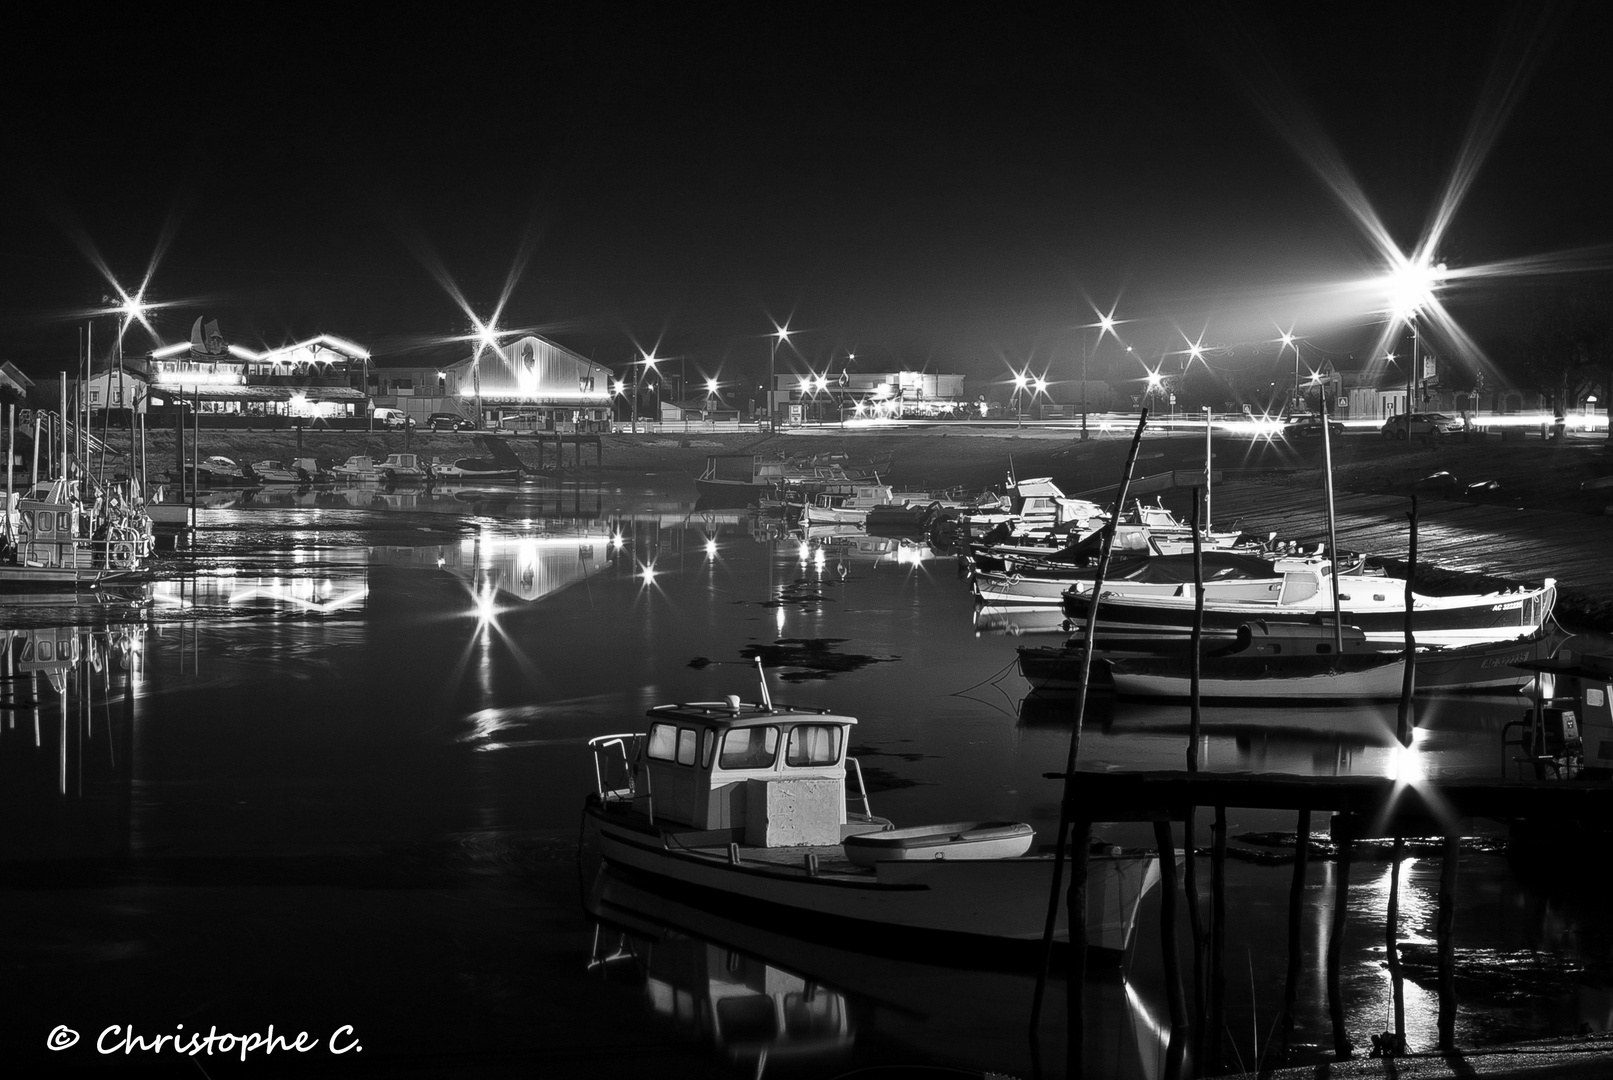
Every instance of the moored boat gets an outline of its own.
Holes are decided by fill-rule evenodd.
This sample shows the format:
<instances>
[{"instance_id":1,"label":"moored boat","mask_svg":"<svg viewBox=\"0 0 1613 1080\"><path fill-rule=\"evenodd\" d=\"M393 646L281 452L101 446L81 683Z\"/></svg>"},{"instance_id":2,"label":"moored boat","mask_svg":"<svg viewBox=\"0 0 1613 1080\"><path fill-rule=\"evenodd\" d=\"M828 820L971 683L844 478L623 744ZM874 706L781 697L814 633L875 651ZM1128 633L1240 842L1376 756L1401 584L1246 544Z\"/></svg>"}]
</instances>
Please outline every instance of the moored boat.
<instances>
[{"instance_id":1,"label":"moored boat","mask_svg":"<svg viewBox=\"0 0 1613 1080\"><path fill-rule=\"evenodd\" d=\"M17 495L14 508L5 513L0 544L0 589L16 591L78 590L148 581L154 542L150 518L122 487L58 479Z\"/></svg>"},{"instance_id":2,"label":"moored boat","mask_svg":"<svg viewBox=\"0 0 1613 1080\"><path fill-rule=\"evenodd\" d=\"M393 483L419 482L425 479L427 474L417 455L412 453L395 453L390 455L382 462L375 465L376 470L382 480Z\"/></svg>"},{"instance_id":3,"label":"moored boat","mask_svg":"<svg viewBox=\"0 0 1613 1080\"><path fill-rule=\"evenodd\" d=\"M1404 655L1389 653L1272 654L1202 656L1198 695L1203 700L1310 702L1392 700L1401 696L1405 669ZM1187 700L1191 692L1190 656L1137 658L1105 661L1115 693L1123 697Z\"/></svg>"},{"instance_id":4,"label":"moored boat","mask_svg":"<svg viewBox=\"0 0 1613 1080\"><path fill-rule=\"evenodd\" d=\"M382 479L382 475L372 458L367 455L353 455L333 470L336 479L347 482L372 483Z\"/></svg>"},{"instance_id":5,"label":"moored boat","mask_svg":"<svg viewBox=\"0 0 1613 1080\"><path fill-rule=\"evenodd\" d=\"M960 947L991 947L998 963L1009 960L1010 946L1035 946L1042 940L1055 859L1045 854L1003 854L1029 844L1029 826L996 822L973 839L969 822L908 831L882 842L892 825L870 813L857 762L845 753L855 718L770 703L727 701L661 706L651 710L648 732L591 738L596 784L585 808L585 819L608 866L648 877L670 893L698 892L704 903L750 919L787 919L792 926L814 926L832 933L875 933L887 944L945 939ZM1126 947L1139 901L1159 877L1154 856L1113 854L1090 859L1087 941L1118 952ZM898 858L905 845L933 844L949 858ZM852 809L848 775L857 779L859 809ZM1069 930L1061 920L1054 941L1068 944ZM854 861L847 846L865 851ZM1019 950L1028 962L1035 949Z\"/></svg>"},{"instance_id":6,"label":"moored boat","mask_svg":"<svg viewBox=\"0 0 1613 1080\"><path fill-rule=\"evenodd\" d=\"M522 478L521 470L487 458L460 458L451 463L433 462L429 467L431 479L454 483L477 482L517 482Z\"/></svg>"},{"instance_id":7,"label":"moored boat","mask_svg":"<svg viewBox=\"0 0 1613 1080\"><path fill-rule=\"evenodd\" d=\"M1556 599L1555 580L1548 577L1542 586L1486 593L1437 596L1414 594L1412 611L1413 631L1418 644L1454 646L1506 641L1537 633L1549 618ZM1254 621L1305 623L1332 616L1334 579L1326 560L1284 560L1284 584L1271 600L1205 598L1203 621L1204 634L1211 638L1235 638L1239 626ZM1192 629L1196 601L1190 585L1178 595L1135 596L1105 586L1099 607L1098 632L1149 633L1168 638L1186 638ZM1406 621L1404 580L1380 576L1341 575L1337 580L1341 621L1362 628L1369 641L1391 646L1403 639ZM1066 591L1062 609L1075 622L1086 621L1091 592Z\"/></svg>"}]
</instances>

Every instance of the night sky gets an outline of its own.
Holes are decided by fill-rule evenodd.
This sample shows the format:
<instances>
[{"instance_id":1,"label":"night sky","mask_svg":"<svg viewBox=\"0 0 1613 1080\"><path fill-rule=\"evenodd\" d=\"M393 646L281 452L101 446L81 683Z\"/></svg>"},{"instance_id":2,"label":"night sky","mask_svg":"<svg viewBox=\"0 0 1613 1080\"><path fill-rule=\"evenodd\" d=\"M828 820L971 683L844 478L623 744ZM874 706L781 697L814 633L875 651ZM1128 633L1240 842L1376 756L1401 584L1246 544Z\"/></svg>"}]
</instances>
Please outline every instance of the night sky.
<instances>
[{"instance_id":1,"label":"night sky","mask_svg":"<svg viewBox=\"0 0 1613 1080\"><path fill-rule=\"evenodd\" d=\"M533 329L608 365L650 348L726 378L765 372L768 329L787 320L812 367L917 367L990 376L1027 362L1070 378L1096 304L1128 320L1122 331L1145 355L1182 347L1182 334L1249 350L1290 323L1320 349L1366 348L1375 317L1321 320L1292 290L1380 271L1374 249L1295 143L1332 147L1403 250L1417 242L1475 119L1509 110L1438 252L1459 267L1613 242L1613 89L1597 9L1458 5L1095 5L1002 9L908 6L605 9L588 23L447 6L370 8L335 18L324 8L205 9L183 17L85 10L80 21L20 25L5 70L4 230L0 232L0 357L44 374L72 363L85 310L110 290L86 252L92 248L130 289L167 238L147 298L172 303L153 317L163 341L183 339L197 314L219 319L230 339L269 346L327 331L369 345L381 364L437 363L471 324L433 267L486 319L519 266L500 325ZM1526 282L1498 277L1468 284L1446 301L1482 344ZM1569 259L1570 266L1606 266L1606 250Z\"/></svg>"}]
</instances>

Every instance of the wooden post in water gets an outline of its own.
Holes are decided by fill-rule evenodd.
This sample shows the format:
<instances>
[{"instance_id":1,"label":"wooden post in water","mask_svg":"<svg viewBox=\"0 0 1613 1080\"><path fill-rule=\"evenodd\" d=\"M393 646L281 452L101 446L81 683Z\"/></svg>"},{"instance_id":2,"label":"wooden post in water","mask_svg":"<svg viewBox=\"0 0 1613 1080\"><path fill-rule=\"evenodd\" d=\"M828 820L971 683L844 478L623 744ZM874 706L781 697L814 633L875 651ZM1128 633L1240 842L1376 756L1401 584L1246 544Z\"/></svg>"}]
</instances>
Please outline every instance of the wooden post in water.
<instances>
[{"instance_id":1,"label":"wooden post in water","mask_svg":"<svg viewBox=\"0 0 1613 1080\"><path fill-rule=\"evenodd\" d=\"M1154 828L1161 874L1160 929L1163 961L1171 1028L1168 1054L1173 1057L1178 1056L1187 1021L1176 936L1176 878L1173 837L1169 821L1155 820Z\"/></svg>"},{"instance_id":2,"label":"wooden post in water","mask_svg":"<svg viewBox=\"0 0 1613 1080\"><path fill-rule=\"evenodd\" d=\"M1194 1060L1202 1063L1206 1022L1205 969L1205 951L1208 943L1201 914L1196 872L1196 807L1188 806L1184 820L1184 884L1192 942L1194 1005ZM1198 491L1194 489L1190 521L1193 540L1194 564L1195 614L1190 640L1190 739L1187 754L1187 768L1190 773L1198 772L1201 731L1200 684L1204 589Z\"/></svg>"},{"instance_id":3,"label":"wooden post in water","mask_svg":"<svg viewBox=\"0 0 1613 1080\"><path fill-rule=\"evenodd\" d=\"M1223 1033L1225 1028L1225 872L1227 853L1227 826L1224 806L1216 806L1212 826L1212 882L1209 1004L1210 1014L1207 1035L1207 1054L1203 1072L1219 1072L1222 1062Z\"/></svg>"},{"instance_id":4,"label":"wooden post in water","mask_svg":"<svg viewBox=\"0 0 1613 1080\"><path fill-rule=\"evenodd\" d=\"M1295 1027L1295 1011L1302 972L1302 938L1303 894L1308 865L1308 853L1311 824L1310 810L1301 808L1298 812L1296 831L1296 852L1289 897L1287 950L1288 959L1284 998L1282 1056L1280 1060L1272 1064L1278 1067L1286 1066Z\"/></svg>"},{"instance_id":5,"label":"wooden post in water","mask_svg":"<svg viewBox=\"0 0 1613 1080\"><path fill-rule=\"evenodd\" d=\"M187 481L187 459L185 446L187 435L184 413L183 397L179 397L175 402L175 434L176 470L180 477L180 502L186 501L188 488Z\"/></svg>"},{"instance_id":6,"label":"wooden post in water","mask_svg":"<svg viewBox=\"0 0 1613 1080\"><path fill-rule=\"evenodd\" d=\"M1033 999L1030 1025L1033 1033L1038 1025L1050 963L1067 837L1070 829L1069 809L1071 784L1078 755L1089 685L1091 658L1098 612L1098 601L1112 550L1114 527L1120 517L1148 418L1148 410L1143 408L1118 489L1110 524L1101 543L1089 611L1081 662L1074 722L1065 771L1051 887L1042 943L1042 957ZM1069 977L1072 1015L1080 1011L1081 983L1085 968L1084 950L1072 956Z\"/></svg>"},{"instance_id":7,"label":"wooden post in water","mask_svg":"<svg viewBox=\"0 0 1613 1080\"><path fill-rule=\"evenodd\" d=\"M1324 455L1324 476L1327 514L1329 555L1331 563L1331 587L1335 637L1335 656L1342 654L1343 646L1341 603L1339 592L1339 554L1337 542L1333 488L1331 469L1331 445L1326 390L1319 395Z\"/></svg>"},{"instance_id":8,"label":"wooden post in water","mask_svg":"<svg viewBox=\"0 0 1613 1080\"><path fill-rule=\"evenodd\" d=\"M1437 910L1436 937L1438 965L1438 1044L1441 1051L1449 1052L1455 1050L1455 1038L1456 1000L1454 978L1454 899L1460 850L1460 836L1448 835L1445 839Z\"/></svg>"},{"instance_id":9,"label":"wooden post in water","mask_svg":"<svg viewBox=\"0 0 1613 1080\"><path fill-rule=\"evenodd\" d=\"M1341 986L1341 962L1343 941L1348 905L1348 891L1353 842L1350 837L1346 836L1338 842L1338 855L1335 867L1335 892L1331 926L1326 953L1327 962L1326 981L1335 1055L1340 1061L1352 1058L1353 1048L1347 1037Z\"/></svg>"},{"instance_id":10,"label":"wooden post in water","mask_svg":"<svg viewBox=\"0 0 1613 1080\"><path fill-rule=\"evenodd\" d=\"M1412 706L1415 689L1415 642L1413 620L1414 586L1415 568L1417 556L1418 524L1417 495L1411 495L1409 550L1405 578L1404 601L1405 608L1404 627L1405 665L1402 688L1397 715L1397 737L1402 746L1409 746L1411 741Z\"/></svg>"},{"instance_id":11,"label":"wooden post in water","mask_svg":"<svg viewBox=\"0 0 1613 1080\"><path fill-rule=\"evenodd\" d=\"M1405 1025L1404 980L1398 953L1399 878L1404 847L1403 837L1397 833L1394 837L1391 862L1392 870L1385 928L1386 961L1391 980L1394 1015L1395 1055L1405 1053Z\"/></svg>"},{"instance_id":12,"label":"wooden post in water","mask_svg":"<svg viewBox=\"0 0 1613 1080\"><path fill-rule=\"evenodd\" d=\"M1084 981L1088 943L1087 908L1087 891L1091 837L1091 821L1078 820L1071 823L1071 830L1074 840L1071 862L1071 879L1066 901L1070 957L1067 979L1066 1039L1067 1073L1070 1077L1081 1077L1084 1067ZM1032 1031L1034 1044L1037 1013L1033 1012ZM1036 990L1039 999L1044 985L1039 981Z\"/></svg>"}]
</instances>

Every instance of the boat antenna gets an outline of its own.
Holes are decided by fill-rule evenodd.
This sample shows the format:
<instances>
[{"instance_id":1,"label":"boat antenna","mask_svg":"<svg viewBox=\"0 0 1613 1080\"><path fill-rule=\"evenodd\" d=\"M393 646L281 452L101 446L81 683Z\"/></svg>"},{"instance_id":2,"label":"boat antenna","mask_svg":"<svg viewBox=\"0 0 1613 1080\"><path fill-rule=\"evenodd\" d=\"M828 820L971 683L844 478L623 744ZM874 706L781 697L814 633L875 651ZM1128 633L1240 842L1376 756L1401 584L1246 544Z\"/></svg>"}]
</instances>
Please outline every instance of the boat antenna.
<instances>
[{"instance_id":1,"label":"boat antenna","mask_svg":"<svg viewBox=\"0 0 1613 1080\"><path fill-rule=\"evenodd\" d=\"M760 684L762 704L767 712L773 711L763 664L762 657L758 654L756 661Z\"/></svg>"}]
</instances>

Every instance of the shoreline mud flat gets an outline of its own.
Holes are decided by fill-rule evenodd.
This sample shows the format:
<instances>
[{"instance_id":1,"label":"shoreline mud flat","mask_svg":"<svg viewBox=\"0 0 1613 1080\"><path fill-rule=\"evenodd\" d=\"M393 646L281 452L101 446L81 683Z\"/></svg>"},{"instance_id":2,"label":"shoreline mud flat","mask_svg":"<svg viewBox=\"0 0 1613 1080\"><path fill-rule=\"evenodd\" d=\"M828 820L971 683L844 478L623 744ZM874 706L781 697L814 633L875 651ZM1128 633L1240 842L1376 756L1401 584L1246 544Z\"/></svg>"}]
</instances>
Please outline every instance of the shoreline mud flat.
<instances>
[{"instance_id":1,"label":"shoreline mud flat","mask_svg":"<svg viewBox=\"0 0 1613 1080\"><path fill-rule=\"evenodd\" d=\"M1335 490L1358 514L1357 528L1340 533L1341 545L1392 560L1401 552L1410 494L1419 494L1423 565L1452 572L1518 581L1558 578L1560 612L1579 629L1613 629L1613 568L1602 569L1613 532L1613 487L1586 486L1613 475L1613 453L1606 438L1581 436L1558 441L1502 441L1494 436L1413 446L1383 440L1374 432L1353 432L1338 438L1333 449ZM699 476L708 455L752 453L773 457L839 454L852 461L890 459L889 480L908 487L1001 488L1010 476L1049 476L1067 493L1110 499L1134 428L1120 423L1092 431L1086 442L1075 427L1003 428L959 424L895 430L825 427L779 432L674 431L600 434L597 466L591 436L585 436L584 464L554 467L552 449L545 454L543 476L582 481L651 473ZM1314 543L1321 514L1321 449L1316 439L1292 444L1281 439L1216 436L1215 521ZM377 458L404 451L450 460L480 452L474 435L456 432L288 432L204 431L196 452L252 461L314 455L340 461L359 453ZM1148 432L1139 456L1136 478L1175 472L1180 484L1204 468L1204 441L1192 432ZM177 459L172 432L152 432L146 443L150 470L162 471ZM535 467L540 459L535 439L509 435L510 448ZM1191 488L1181 487L1160 494L1166 503L1185 511ZM126 444L127 433L111 432L112 450Z\"/></svg>"}]
</instances>

